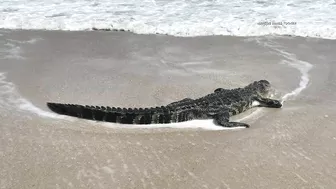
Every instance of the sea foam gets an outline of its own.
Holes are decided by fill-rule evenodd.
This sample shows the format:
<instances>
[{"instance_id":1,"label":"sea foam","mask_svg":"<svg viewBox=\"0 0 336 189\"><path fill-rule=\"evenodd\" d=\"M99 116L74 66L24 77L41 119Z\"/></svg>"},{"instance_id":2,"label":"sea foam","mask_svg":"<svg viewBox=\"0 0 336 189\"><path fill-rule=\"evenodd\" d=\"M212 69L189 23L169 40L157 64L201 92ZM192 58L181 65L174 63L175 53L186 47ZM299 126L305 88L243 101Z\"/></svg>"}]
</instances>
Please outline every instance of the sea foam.
<instances>
[{"instance_id":1,"label":"sea foam","mask_svg":"<svg viewBox=\"0 0 336 189\"><path fill-rule=\"evenodd\" d=\"M283 0L273 1L244 1L240 0L230 1L208 0L194 0L190 1L178 0L118 0L110 1L106 0L94 1L80 0L74 1L60 0L42 1L30 1L19 0L15 1L3 1L0 5L0 28L13 29L35 29L58 30L91 30L92 28L105 29L122 29L141 34L167 34L177 36L196 36L219 35L242 36L283 35L292 35L297 36L336 39L336 4L334 0L318 1L295 0L287 1Z\"/></svg>"}]
</instances>

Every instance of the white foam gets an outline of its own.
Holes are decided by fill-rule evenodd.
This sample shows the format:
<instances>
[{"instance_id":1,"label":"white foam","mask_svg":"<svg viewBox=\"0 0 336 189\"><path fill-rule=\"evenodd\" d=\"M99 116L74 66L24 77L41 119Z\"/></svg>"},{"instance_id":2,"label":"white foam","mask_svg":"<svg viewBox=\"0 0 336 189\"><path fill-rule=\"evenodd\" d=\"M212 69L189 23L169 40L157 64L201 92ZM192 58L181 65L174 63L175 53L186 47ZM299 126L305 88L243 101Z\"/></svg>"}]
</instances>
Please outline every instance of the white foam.
<instances>
[{"instance_id":1,"label":"white foam","mask_svg":"<svg viewBox=\"0 0 336 189\"><path fill-rule=\"evenodd\" d=\"M309 77L309 71L312 69L313 65L308 62L301 60L298 59L295 54L290 53L285 51L278 45L273 42L269 41L262 44L272 49L287 59L281 62L281 64L286 64L291 67L296 69L300 72L301 76L300 79L299 86L292 91L282 96L282 103L287 100L291 97L294 97L300 94L308 85L310 80Z\"/></svg>"},{"instance_id":2,"label":"white foam","mask_svg":"<svg viewBox=\"0 0 336 189\"><path fill-rule=\"evenodd\" d=\"M34 44L39 41L43 39L40 38L34 38L30 39L25 41L26 40L20 41L20 40L6 39L9 41L14 43L23 44Z\"/></svg>"},{"instance_id":3,"label":"white foam","mask_svg":"<svg viewBox=\"0 0 336 189\"><path fill-rule=\"evenodd\" d=\"M147 34L152 34L156 33L180 36L221 35L244 36L255 36L275 34L280 35L293 35L306 37L306 36L322 38L336 39L336 14L335 9L336 3L332 0L319 1L295 0L288 1L284 0L270 1L243 1L239 0L231 1L221 1L217 0L211 1L195 0L191 1L177 0L164 1L146 0L116 0L112 1L106 0L95 1L79 0L74 1L60 0L53 0L45 2L33 1L17 0L15 1L5 1L0 3L0 28L15 29L36 29L59 30L87 30L93 27L100 28L109 28L129 30L136 33ZM266 24L262 22L271 22ZM294 22L289 25L288 22Z\"/></svg>"},{"instance_id":4,"label":"white foam","mask_svg":"<svg viewBox=\"0 0 336 189\"><path fill-rule=\"evenodd\" d=\"M170 128L189 129L195 129L214 130L231 130L242 129L246 127L233 127L235 128L222 127L214 124L213 120L211 119L207 119L209 120L194 120L183 122L178 123L160 124L139 125L125 124L120 124L110 123L102 122L104 123L96 122L106 127L113 128L131 129L135 129L139 128L144 129L149 129L166 128Z\"/></svg>"},{"instance_id":5,"label":"white foam","mask_svg":"<svg viewBox=\"0 0 336 189\"><path fill-rule=\"evenodd\" d=\"M300 91L302 91L308 86L309 82L309 75L308 73L309 71L312 67L312 65L308 63L303 61L299 61L295 63L287 61L285 61L287 64L294 68L298 69L301 73L301 79L298 87L291 92L286 94L282 97L282 102L283 102L288 99L288 98L292 96L296 96L302 92Z\"/></svg>"},{"instance_id":6,"label":"white foam","mask_svg":"<svg viewBox=\"0 0 336 189\"><path fill-rule=\"evenodd\" d=\"M13 83L6 81L6 78L5 73L0 73L0 106L2 109L13 110L13 109L18 111L29 112L38 115L38 116L51 118L58 119L63 119L72 120L70 117L64 116L49 112L43 110L35 106L30 102L26 99L20 96L20 95L16 89L15 85Z\"/></svg>"},{"instance_id":7,"label":"white foam","mask_svg":"<svg viewBox=\"0 0 336 189\"><path fill-rule=\"evenodd\" d=\"M38 38L32 38L32 39L25 41L21 41L10 39L5 39L7 40L3 41L3 44L0 44L0 59L18 59L16 60L24 59L24 57L22 55L22 49L21 49L19 44L33 44L42 39ZM0 43L2 42L1 40Z\"/></svg>"},{"instance_id":8,"label":"white foam","mask_svg":"<svg viewBox=\"0 0 336 189\"><path fill-rule=\"evenodd\" d=\"M252 104L253 107L255 107L261 104L257 101L253 101Z\"/></svg>"},{"instance_id":9,"label":"white foam","mask_svg":"<svg viewBox=\"0 0 336 189\"><path fill-rule=\"evenodd\" d=\"M25 58L21 56L21 54L22 52L20 47L12 43L6 43L1 47L0 48L0 59L23 59Z\"/></svg>"}]
</instances>

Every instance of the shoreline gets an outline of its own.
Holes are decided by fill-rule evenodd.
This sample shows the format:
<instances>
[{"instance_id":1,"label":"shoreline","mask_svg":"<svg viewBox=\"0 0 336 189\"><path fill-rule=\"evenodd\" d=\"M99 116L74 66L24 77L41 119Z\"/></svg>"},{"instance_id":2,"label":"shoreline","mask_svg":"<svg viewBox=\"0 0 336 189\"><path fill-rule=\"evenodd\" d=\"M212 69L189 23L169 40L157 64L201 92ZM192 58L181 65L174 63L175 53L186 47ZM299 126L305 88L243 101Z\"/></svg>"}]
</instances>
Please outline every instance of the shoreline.
<instances>
[{"instance_id":1,"label":"shoreline","mask_svg":"<svg viewBox=\"0 0 336 189\"><path fill-rule=\"evenodd\" d=\"M0 31L14 32L18 31L19 32L68 32L76 32L80 33L91 32L96 32L117 33L127 33L132 35L149 36L164 36L178 38L196 38L217 37L224 37L247 38L270 38L279 39L283 38L288 39L296 39L294 38L301 39L323 40L325 40L336 41L336 39L330 38L313 37L309 36L302 36L286 34L280 35L276 34L260 35L240 36L232 35L208 35L186 36L182 36L166 34L156 33L136 33L130 30L123 29L103 28L94 28L93 26L93 28L85 30L61 30L39 29L14 29L0 28Z\"/></svg>"}]
</instances>

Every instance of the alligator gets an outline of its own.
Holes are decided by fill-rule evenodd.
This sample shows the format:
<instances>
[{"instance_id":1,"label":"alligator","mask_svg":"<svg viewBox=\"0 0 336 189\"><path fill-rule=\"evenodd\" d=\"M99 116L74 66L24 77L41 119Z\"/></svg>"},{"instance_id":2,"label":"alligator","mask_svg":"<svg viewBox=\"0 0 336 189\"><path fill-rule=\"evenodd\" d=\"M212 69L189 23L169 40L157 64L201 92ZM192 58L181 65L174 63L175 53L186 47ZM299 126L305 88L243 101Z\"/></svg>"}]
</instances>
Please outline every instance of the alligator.
<instances>
[{"instance_id":1,"label":"alligator","mask_svg":"<svg viewBox=\"0 0 336 189\"><path fill-rule=\"evenodd\" d=\"M216 124L223 127L243 127L247 128L251 125L240 122L233 122L228 119L232 116L236 115L254 107L282 108L282 105L280 101L273 99L267 98L270 92L271 86L269 81L265 80L261 80L259 81L255 81L244 87L231 89L217 88L210 94L196 99L186 98L179 101L173 102L165 106L146 108L130 108L95 106L72 104L67 104L47 102L49 109L59 114L92 120L125 124L161 124L181 122L198 119L213 119Z\"/></svg>"}]
</instances>

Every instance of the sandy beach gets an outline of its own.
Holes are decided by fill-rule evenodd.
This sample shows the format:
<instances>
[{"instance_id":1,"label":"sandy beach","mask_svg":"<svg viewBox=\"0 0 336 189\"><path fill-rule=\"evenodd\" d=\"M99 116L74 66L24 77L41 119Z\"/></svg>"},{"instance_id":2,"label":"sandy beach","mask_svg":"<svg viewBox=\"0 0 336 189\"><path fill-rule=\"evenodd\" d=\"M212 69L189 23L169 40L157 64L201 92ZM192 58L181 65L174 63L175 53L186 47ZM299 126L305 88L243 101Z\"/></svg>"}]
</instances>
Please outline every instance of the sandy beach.
<instances>
[{"instance_id":1,"label":"sandy beach","mask_svg":"<svg viewBox=\"0 0 336 189\"><path fill-rule=\"evenodd\" d=\"M76 31L48 31L0 30L0 188L7 189L41 188L111 188L115 189L134 188L174 188L245 189L322 188L331 189L336 187L336 99L336 69L335 40L297 37L231 37L227 36L177 37L162 35L141 35L124 32ZM213 124L211 120L156 126L132 128L115 124L100 123L61 116L51 113L46 106L46 101L77 104L131 107L148 107L162 105L188 97L195 98L208 94L218 87L227 88L243 87L254 80L267 79L273 85L275 98L284 100L284 106L280 109L257 108L232 118L252 125L249 129L223 129Z\"/></svg>"}]
</instances>

